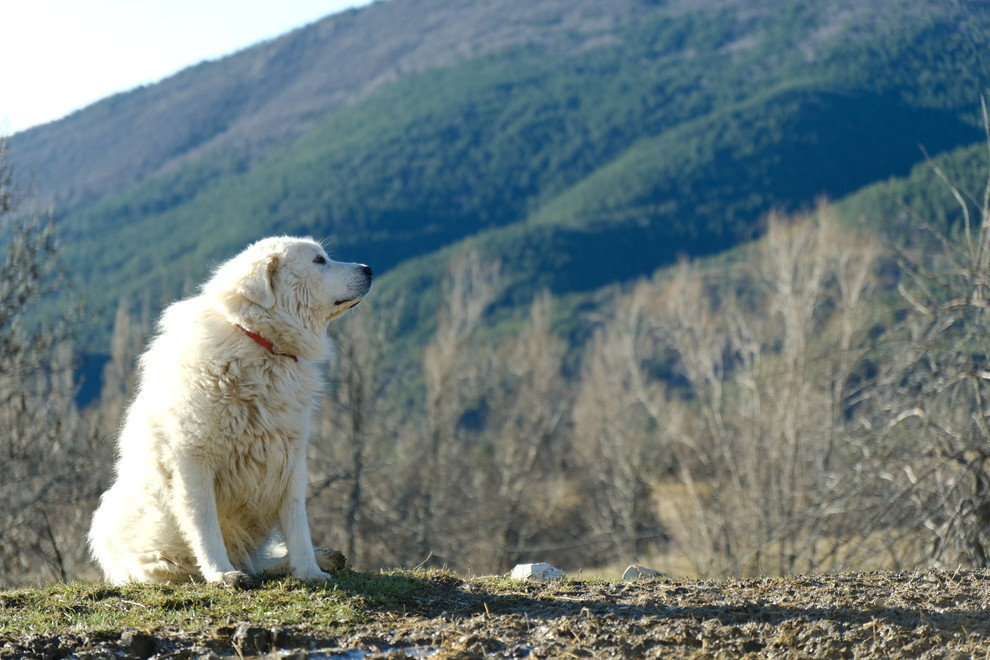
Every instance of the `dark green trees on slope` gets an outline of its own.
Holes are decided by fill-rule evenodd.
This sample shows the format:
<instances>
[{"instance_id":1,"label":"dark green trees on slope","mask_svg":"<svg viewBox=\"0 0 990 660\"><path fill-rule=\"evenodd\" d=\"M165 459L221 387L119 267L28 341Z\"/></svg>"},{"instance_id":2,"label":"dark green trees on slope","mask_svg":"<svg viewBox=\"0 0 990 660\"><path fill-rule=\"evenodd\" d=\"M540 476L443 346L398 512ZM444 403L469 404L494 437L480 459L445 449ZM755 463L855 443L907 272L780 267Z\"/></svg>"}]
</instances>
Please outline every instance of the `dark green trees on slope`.
<instances>
[{"instance_id":1,"label":"dark green trees on slope","mask_svg":"<svg viewBox=\"0 0 990 660\"><path fill-rule=\"evenodd\" d=\"M69 214L62 224L82 280L92 283L95 306L107 320L120 295L143 293L155 299L174 296L248 241L270 233L304 233L328 239L336 255L372 262L380 272L475 236L492 256L506 260L527 292L546 285L558 292L587 291L649 273L683 255L715 254L757 235L764 212L810 207L818 196L838 198L874 181L905 173L923 157L920 144L933 154L980 139L973 112L987 77L976 39L989 33L990 12L973 5L950 9L932 5L913 13L865 6L848 21L815 3L770 3L760 11L706 6L677 13L657 6L649 19L620 27L598 47L559 55L544 47L504 51L400 79L363 101L333 114L299 140L257 164L211 156ZM109 236L125 250L105 249ZM404 287L386 276L382 286Z\"/></svg>"}]
</instances>

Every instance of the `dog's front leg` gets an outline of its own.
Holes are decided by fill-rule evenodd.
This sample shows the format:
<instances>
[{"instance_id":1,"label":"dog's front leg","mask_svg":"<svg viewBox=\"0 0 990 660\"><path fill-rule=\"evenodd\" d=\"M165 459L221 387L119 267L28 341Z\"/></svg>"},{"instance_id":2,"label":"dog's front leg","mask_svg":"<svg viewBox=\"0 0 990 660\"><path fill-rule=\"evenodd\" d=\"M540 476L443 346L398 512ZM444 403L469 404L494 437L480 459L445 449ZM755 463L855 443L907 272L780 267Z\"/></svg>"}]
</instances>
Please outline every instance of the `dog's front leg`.
<instances>
[{"instance_id":1,"label":"dog's front leg","mask_svg":"<svg viewBox=\"0 0 990 660\"><path fill-rule=\"evenodd\" d=\"M222 535L218 515L213 470L198 461L180 458L177 462L174 481L175 513L181 531L192 550L204 579L209 582L234 586L242 584L248 580L248 575L235 569L229 559Z\"/></svg>"},{"instance_id":2,"label":"dog's front leg","mask_svg":"<svg viewBox=\"0 0 990 660\"><path fill-rule=\"evenodd\" d=\"M292 575L300 580L318 582L332 581L332 576L322 571L317 562L312 542L305 506L306 481L307 477L305 451L305 442L295 456L292 476L280 512L280 522L287 550L287 557Z\"/></svg>"}]
</instances>

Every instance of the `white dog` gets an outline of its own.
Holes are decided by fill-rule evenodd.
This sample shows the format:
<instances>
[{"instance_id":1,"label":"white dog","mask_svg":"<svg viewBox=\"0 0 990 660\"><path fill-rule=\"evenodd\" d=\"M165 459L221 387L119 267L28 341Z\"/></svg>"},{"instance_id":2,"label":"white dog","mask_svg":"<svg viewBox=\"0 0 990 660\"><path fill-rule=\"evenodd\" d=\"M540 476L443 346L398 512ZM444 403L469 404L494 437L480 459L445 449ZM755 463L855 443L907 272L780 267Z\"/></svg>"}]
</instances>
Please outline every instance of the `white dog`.
<instances>
[{"instance_id":1,"label":"white dog","mask_svg":"<svg viewBox=\"0 0 990 660\"><path fill-rule=\"evenodd\" d=\"M371 287L372 270L364 265L332 262L319 244L309 239L277 237L256 242L219 268L197 296L173 304L162 314L157 335L141 359L139 389L125 416L119 440L115 483L102 497L88 536L92 552L110 583L199 580L236 585L263 573L287 573L306 581L326 581L335 562L327 553L314 552L305 509L306 456L311 414L322 381L315 363L328 359L332 351L326 332L327 323L358 303ZM265 557L266 541L280 533L286 549L284 557Z\"/></svg>"}]
</instances>

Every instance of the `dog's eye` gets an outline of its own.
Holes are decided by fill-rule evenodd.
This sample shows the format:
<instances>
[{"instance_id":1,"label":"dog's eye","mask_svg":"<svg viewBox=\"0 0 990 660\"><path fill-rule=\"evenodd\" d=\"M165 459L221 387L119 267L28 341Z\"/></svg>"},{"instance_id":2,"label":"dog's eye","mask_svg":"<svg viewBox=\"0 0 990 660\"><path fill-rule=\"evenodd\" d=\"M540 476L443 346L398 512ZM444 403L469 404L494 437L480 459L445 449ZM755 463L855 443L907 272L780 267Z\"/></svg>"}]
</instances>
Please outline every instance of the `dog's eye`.
<instances>
[{"instance_id":1,"label":"dog's eye","mask_svg":"<svg viewBox=\"0 0 990 660\"><path fill-rule=\"evenodd\" d=\"M318 255L314 258L313 262L319 264L326 264L327 262L326 258L322 255Z\"/></svg>"}]
</instances>

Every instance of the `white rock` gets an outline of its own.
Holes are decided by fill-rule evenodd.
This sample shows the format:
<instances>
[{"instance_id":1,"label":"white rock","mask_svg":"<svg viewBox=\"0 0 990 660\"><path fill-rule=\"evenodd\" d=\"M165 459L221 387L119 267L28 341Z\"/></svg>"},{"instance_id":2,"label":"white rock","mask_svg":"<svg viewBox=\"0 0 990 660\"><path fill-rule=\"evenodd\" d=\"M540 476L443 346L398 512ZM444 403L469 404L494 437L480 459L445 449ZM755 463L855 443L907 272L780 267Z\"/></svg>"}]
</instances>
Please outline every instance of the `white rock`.
<instances>
[{"instance_id":1,"label":"white rock","mask_svg":"<svg viewBox=\"0 0 990 660\"><path fill-rule=\"evenodd\" d=\"M515 566L511 572L511 578L519 580L547 580L566 577L564 571L544 562L531 564L520 564Z\"/></svg>"},{"instance_id":2,"label":"white rock","mask_svg":"<svg viewBox=\"0 0 990 660\"><path fill-rule=\"evenodd\" d=\"M638 565L630 565L623 574L622 579L629 581L639 579L650 579L667 577L664 573Z\"/></svg>"}]
</instances>

